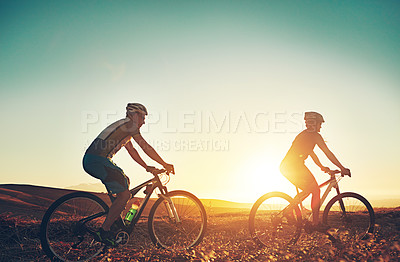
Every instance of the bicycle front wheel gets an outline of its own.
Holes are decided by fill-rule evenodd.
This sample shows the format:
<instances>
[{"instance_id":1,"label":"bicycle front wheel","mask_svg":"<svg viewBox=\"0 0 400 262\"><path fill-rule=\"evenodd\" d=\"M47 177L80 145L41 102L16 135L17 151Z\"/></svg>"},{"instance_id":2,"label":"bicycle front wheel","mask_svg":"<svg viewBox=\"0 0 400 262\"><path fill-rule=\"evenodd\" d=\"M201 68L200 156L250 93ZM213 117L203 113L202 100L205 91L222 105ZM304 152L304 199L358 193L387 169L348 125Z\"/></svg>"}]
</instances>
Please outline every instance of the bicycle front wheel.
<instances>
[{"instance_id":1,"label":"bicycle front wheel","mask_svg":"<svg viewBox=\"0 0 400 262\"><path fill-rule=\"evenodd\" d=\"M300 226L301 220L301 213L298 205L293 205L293 199L287 194L280 192L272 192L264 195L256 201L251 210L249 220L249 227L250 233L255 242L262 246L272 249L281 248L296 243L300 235L301 230Z\"/></svg>"},{"instance_id":2,"label":"bicycle front wheel","mask_svg":"<svg viewBox=\"0 0 400 262\"><path fill-rule=\"evenodd\" d=\"M42 220L40 231L40 237L42 248L47 255L53 260L60 261L87 261L97 256L104 249L104 244L95 241L90 231L95 232L102 224L108 211L108 206L98 197L92 194L85 192L75 192L64 196L54 202L46 212Z\"/></svg>"},{"instance_id":3,"label":"bicycle front wheel","mask_svg":"<svg viewBox=\"0 0 400 262\"><path fill-rule=\"evenodd\" d=\"M172 191L161 197L154 204L150 212L148 220L148 228L151 239L154 244L159 247L171 250L184 250L198 245L202 240L205 233L207 222L207 218L205 209L203 205L197 197L190 193L185 191Z\"/></svg>"},{"instance_id":4,"label":"bicycle front wheel","mask_svg":"<svg viewBox=\"0 0 400 262\"><path fill-rule=\"evenodd\" d=\"M331 199L324 210L323 219L324 223L325 223L337 231L337 237L343 242L349 242L356 240L365 239L368 237L368 233L373 233L375 221L375 217L373 208L365 198L358 194L350 192L346 192L338 195Z\"/></svg>"}]
</instances>

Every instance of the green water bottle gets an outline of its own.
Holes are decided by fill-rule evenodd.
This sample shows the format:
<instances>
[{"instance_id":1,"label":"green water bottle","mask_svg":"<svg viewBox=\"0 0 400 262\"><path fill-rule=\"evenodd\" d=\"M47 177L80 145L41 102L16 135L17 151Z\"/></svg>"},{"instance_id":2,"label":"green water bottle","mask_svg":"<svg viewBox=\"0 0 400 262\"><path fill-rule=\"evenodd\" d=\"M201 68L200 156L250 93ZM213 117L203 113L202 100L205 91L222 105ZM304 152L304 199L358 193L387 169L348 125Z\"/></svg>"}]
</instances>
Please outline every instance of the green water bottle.
<instances>
[{"instance_id":1,"label":"green water bottle","mask_svg":"<svg viewBox=\"0 0 400 262\"><path fill-rule=\"evenodd\" d=\"M135 216L140 205L140 204L139 200L135 200L132 205L125 217L125 224L128 225L131 223L134 217Z\"/></svg>"}]
</instances>

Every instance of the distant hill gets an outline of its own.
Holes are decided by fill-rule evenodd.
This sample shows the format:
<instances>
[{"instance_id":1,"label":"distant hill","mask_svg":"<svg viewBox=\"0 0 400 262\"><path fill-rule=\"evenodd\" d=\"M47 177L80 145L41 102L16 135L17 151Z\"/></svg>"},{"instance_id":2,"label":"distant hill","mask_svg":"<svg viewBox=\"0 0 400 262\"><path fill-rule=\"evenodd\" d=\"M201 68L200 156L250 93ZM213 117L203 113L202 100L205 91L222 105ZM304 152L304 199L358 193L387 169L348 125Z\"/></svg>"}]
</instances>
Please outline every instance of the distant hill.
<instances>
[{"instance_id":1,"label":"distant hill","mask_svg":"<svg viewBox=\"0 0 400 262\"><path fill-rule=\"evenodd\" d=\"M107 192L105 186L101 183L82 183L82 184L70 186L65 188L65 189L78 190L85 191L102 193L106 193Z\"/></svg>"},{"instance_id":2,"label":"distant hill","mask_svg":"<svg viewBox=\"0 0 400 262\"><path fill-rule=\"evenodd\" d=\"M229 213L249 213L250 210L253 204L254 203L240 203L222 200L212 199L201 199L201 201L205 207L208 213L212 214Z\"/></svg>"},{"instance_id":3,"label":"distant hill","mask_svg":"<svg viewBox=\"0 0 400 262\"><path fill-rule=\"evenodd\" d=\"M79 190L80 186L75 186L74 189L64 189L39 186L15 184L0 184L0 214L7 213L7 212L18 216L28 216L41 219L48 207L57 199L66 194ZM201 199L202 202L206 209L208 215L219 214L223 213L232 214L236 213L239 214L248 213L254 203L240 203L222 200L212 199ZM386 200L374 200L370 201L374 208L400 207L400 199L388 199ZM104 193L95 193L89 189L91 188L84 185L80 188L87 190L80 190L92 192L101 198L109 205L110 201L108 195ZM147 207L144 214L148 212L151 207L151 202ZM95 185L92 189L96 189Z\"/></svg>"},{"instance_id":4,"label":"distant hill","mask_svg":"<svg viewBox=\"0 0 400 262\"><path fill-rule=\"evenodd\" d=\"M0 184L0 213L11 213L12 215L33 217L37 219L41 219L48 208L55 200L66 194L79 190L80 186L74 186L73 189L65 189L40 186L16 184ZM246 203L237 203L228 201L212 199L201 199L201 200L205 207L208 214L215 213L223 213L248 212L253 204ZM99 193L88 190L80 190L83 191L88 191L95 194L104 200L109 204L110 201L106 193ZM80 188L85 189L91 188L83 184ZM146 207L147 211L151 208L151 202L150 205ZM93 187L95 190L96 186Z\"/></svg>"},{"instance_id":5,"label":"distant hill","mask_svg":"<svg viewBox=\"0 0 400 262\"><path fill-rule=\"evenodd\" d=\"M10 184L0 184L0 213L10 213L14 215L31 216L40 220L47 209L54 201L62 196L77 190L64 189L30 185ZM104 199L108 199L106 194L94 193Z\"/></svg>"},{"instance_id":6,"label":"distant hill","mask_svg":"<svg viewBox=\"0 0 400 262\"><path fill-rule=\"evenodd\" d=\"M389 208L400 207L400 199L390 198L391 199L387 198L389 199L369 199L368 200L374 208Z\"/></svg>"}]
</instances>

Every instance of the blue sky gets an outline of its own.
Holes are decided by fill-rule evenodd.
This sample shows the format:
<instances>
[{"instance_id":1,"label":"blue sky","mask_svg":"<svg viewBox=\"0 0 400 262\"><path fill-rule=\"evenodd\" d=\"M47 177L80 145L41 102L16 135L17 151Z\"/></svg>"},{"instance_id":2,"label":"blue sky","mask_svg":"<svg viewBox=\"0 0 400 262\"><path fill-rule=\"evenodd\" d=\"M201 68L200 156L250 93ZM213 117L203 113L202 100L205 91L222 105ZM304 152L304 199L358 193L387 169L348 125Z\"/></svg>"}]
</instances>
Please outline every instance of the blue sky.
<instances>
[{"instance_id":1,"label":"blue sky","mask_svg":"<svg viewBox=\"0 0 400 262\"><path fill-rule=\"evenodd\" d=\"M147 106L151 114L142 132L166 160L176 165L177 173L170 187L187 189L202 197L250 202L266 191L278 189L294 193L293 187L279 174L278 166L296 134L302 130L302 114L308 110L319 111L327 118L321 133L339 160L353 171L354 177L343 181L344 188L372 197L398 197L398 177L400 118L400 4L396 1L222 1L0 1L0 85L2 128L1 137L3 165L0 169L0 183L25 183L61 187L97 181L85 174L81 167L81 159L86 147L106 125L123 117L126 102L141 102ZM136 184L148 177L122 150L115 159ZM312 168L320 182L325 176ZM214 144L206 148L198 148L201 143ZM321 155L324 165L329 163ZM226 146L216 149L218 143Z\"/></svg>"}]
</instances>

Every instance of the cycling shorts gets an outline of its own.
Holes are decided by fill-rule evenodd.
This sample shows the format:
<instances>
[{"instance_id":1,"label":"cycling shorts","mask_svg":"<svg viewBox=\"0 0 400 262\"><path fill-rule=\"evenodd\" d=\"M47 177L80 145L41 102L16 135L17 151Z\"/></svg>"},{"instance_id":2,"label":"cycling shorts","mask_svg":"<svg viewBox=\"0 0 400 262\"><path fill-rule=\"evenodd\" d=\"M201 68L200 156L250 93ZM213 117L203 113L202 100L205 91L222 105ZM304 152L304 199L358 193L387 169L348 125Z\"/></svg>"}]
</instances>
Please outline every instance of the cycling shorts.
<instances>
[{"instance_id":1,"label":"cycling shorts","mask_svg":"<svg viewBox=\"0 0 400 262\"><path fill-rule=\"evenodd\" d=\"M283 160L280 166L280 170L283 175L293 184L304 191L308 191L312 190L318 186L317 182L315 178L308 168L304 165L304 162L298 161L293 161Z\"/></svg>"},{"instance_id":2,"label":"cycling shorts","mask_svg":"<svg viewBox=\"0 0 400 262\"><path fill-rule=\"evenodd\" d=\"M101 180L109 192L116 194L124 191L129 188L129 180L126 176L121 168L120 168L108 158L100 156L89 154L85 154L83 161L83 167L86 172L92 176Z\"/></svg>"}]
</instances>

